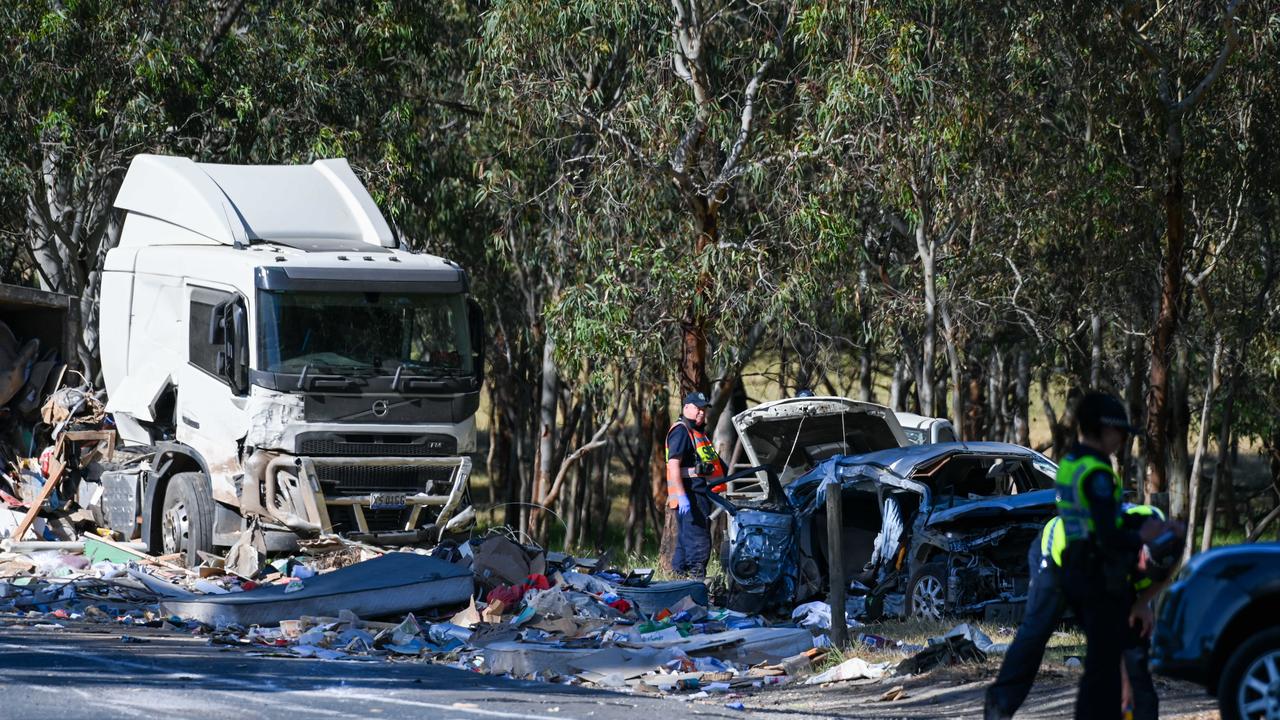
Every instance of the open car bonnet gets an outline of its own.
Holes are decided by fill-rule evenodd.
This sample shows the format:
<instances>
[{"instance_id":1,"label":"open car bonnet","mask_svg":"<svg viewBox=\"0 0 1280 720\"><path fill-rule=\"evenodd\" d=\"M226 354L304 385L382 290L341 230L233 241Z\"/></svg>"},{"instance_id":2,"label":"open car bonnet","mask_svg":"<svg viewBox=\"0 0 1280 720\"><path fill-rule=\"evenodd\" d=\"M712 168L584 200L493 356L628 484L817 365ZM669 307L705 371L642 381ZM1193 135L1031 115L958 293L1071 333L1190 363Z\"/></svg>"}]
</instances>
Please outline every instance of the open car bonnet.
<instances>
[{"instance_id":1,"label":"open car bonnet","mask_svg":"<svg viewBox=\"0 0 1280 720\"><path fill-rule=\"evenodd\" d=\"M819 462L836 455L854 455L905 446L907 440L893 412L883 406L837 397L787 398L766 403L737 414L732 420L752 465L769 465L786 482L816 466Z\"/></svg>"}]
</instances>

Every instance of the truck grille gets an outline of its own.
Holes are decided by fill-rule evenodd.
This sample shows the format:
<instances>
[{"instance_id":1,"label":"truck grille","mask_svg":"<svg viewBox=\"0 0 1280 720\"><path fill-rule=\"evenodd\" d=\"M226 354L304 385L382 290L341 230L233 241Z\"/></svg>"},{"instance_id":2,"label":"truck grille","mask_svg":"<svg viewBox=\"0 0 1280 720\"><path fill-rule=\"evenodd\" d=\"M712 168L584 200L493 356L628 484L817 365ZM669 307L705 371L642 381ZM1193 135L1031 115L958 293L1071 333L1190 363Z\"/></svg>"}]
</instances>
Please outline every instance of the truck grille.
<instances>
[{"instance_id":1,"label":"truck grille","mask_svg":"<svg viewBox=\"0 0 1280 720\"><path fill-rule=\"evenodd\" d=\"M300 438L298 445L300 454L315 456L399 457L419 457L446 456L456 454L457 443L454 437L440 435L432 435L421 439L417 442L374 441L353 439L347 440L329 437L321 438Z\"/></svg>"},{"instance_id":2,"label":"truck grille","mask_svg":"<svg viewBox=\"0 0 1280 720\"><path fill-rule=\"evenodd\" d=\"M328 492L330 488L342 495L364 494L368 492L391 491L395 492L414 493L426 491L429 485L436 482L448 483L455 468L451 466L420 466L386 465L369 466L317 464L316 471L319 480Z\"/></svg>"},{"instance_id":3,"label":"truck grille","mask_svg":"<svg viewBox=\"0 0 1280 720\"><path fill-rule=\"evenodd\" d=\"M363 512L369 532L388 532L405 530L411 511L410 509L386 509L372 510L364 507ZM339 533L351 533L359 530L354 511L350 506L334 506L329 508L329 513L333 531ZM423 511L418 522L419 527L429 523L431 514Z\"/></svg>"}]
</instances>

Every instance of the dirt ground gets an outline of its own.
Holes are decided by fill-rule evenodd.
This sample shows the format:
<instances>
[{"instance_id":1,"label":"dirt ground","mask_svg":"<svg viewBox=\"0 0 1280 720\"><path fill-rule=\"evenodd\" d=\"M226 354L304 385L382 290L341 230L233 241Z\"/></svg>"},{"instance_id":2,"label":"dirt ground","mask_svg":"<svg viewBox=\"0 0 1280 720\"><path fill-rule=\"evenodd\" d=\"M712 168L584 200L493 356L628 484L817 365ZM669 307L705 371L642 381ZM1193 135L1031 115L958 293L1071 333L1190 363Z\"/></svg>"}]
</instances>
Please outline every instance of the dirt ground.
<instances>
[{"instance_id":1,"label":"dirt ground","mask_svg":"<svg viewBox=\"0 0 1280 720\"><path fill-rule=\"evenodd\" d=\"M942 669L922 675L904 678L887 678L876 681L849 681L822 686L800 686L755 694L742 700L747 710L815 717L904 718L981 718L985 689L997 673L998 663L990 663L986 666L967 666ZM1033 690L1017 717L1032 719L1071 718L1079 675L1076 670L1043 669ZM1156 679L1161 701L1161 717L1185 720L1217 720L1216 701L1197 686L1177 681ZM879 700L890 690L900 686L905 690L905 695L894 701Z\"/></svg>"},{"instance_id":2,"label":"dirt ground","mask_svg":"<svg viewBox=\"0 0 1280 720\"><path fill-rule=\"evenodd\" d=\"M985 690L998 672L1003 655L992 653L986 662L938 669L921 675L834 683L823 686L793 686L754 694L741 700L748 710L803 716L837 716L867 718L981 718ZM1017 718L1065 718L1071 716L1081 671L1067 666L1067 659L1084 655L1084 638L1078 631L1057 631L1050 642L1035 686ZM1161 701L1161 717L1188 720L1217 719L1216 701L1197 685L1156 677L1156 682ZM926 644L929 637L941 635L957 623L953 620L939 623L889 621L851 629L851 634L866 633L917 645ZM897 663L910 654L896 649L874 650L857 645L850 651L827 662L832 666L844 658L859 657L870 663ZM997 644L1012 641L1015 628L986 623L975 623ZM881 700L889 691L901 686L905 692L896 700Z\"/></svg>"}]
</instances>

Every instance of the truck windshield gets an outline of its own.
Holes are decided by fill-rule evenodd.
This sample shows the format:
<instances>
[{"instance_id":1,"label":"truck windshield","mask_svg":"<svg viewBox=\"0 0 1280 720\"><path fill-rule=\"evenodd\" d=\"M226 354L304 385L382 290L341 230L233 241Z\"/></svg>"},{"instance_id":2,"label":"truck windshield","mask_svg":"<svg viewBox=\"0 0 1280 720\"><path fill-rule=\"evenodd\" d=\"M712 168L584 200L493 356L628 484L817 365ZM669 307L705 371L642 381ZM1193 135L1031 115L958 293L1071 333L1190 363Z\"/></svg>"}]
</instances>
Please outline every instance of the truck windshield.
<instances>
[{"instance_id":1,"label":"truck windshield","mask_svg":"<svg viewBox=\"0 0 1280 720\"><path fill-rule=\"evenodd\" d=\"M269 372L296 374L308 366L311 372L357 375L391 375L395 373L441 377L469 376L474 372L465 298L461 295L406 294L369 292L288 292L260 291L259 318L260 331L259 368Z\"/></svg>"}]
</instances>

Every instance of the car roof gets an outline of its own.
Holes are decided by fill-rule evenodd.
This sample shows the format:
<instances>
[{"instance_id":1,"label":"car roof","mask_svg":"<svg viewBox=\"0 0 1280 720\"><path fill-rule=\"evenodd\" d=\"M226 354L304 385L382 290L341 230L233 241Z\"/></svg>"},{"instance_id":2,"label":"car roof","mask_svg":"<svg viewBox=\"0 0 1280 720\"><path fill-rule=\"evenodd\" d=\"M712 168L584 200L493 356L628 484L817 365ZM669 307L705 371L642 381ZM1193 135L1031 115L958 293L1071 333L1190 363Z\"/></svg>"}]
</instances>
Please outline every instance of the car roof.
<instances>
[{"instance_id":1,"label":"car roof","mask_svg":"<svg viewBox=\"0 0 1280 720\"><path fill-rule=\"evenodd\" d=\"M963 455L972 456L1011 456L1043 461L1052 464L1046 457L1031 449L1010 443L984 442L954 442L913 445L843 458L841 464L862 464L880 467L902 478L908 478L916 469L947 456Z\"/></svg>"}]
</instances>

